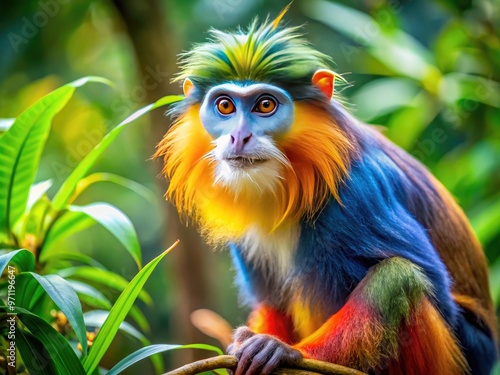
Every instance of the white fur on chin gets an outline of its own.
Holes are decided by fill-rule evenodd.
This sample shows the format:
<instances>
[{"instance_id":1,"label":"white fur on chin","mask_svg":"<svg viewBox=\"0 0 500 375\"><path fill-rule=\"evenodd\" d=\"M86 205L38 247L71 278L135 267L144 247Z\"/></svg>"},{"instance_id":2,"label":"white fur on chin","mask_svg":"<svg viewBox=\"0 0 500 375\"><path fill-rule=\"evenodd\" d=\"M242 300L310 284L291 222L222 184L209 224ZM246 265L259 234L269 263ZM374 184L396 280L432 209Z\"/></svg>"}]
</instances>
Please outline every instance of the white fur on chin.
<instances>
[{"instance_id":1,"label":"white fur on chin","mask_svg":"<svg viewBox=\"0 0 500 375\"><path fill-rule=\"evenodd\" d=\"M214 184L220 184L232 191L237 195L242 193L262 195L263 193L275 191L277 185L283 178L283 170L284 166L289 165L289 161L283 153L277 148L269 137L263 136L259 136L257 145L253 147L251 157L258 159L265 159L266 161L243 167L238 167L233 165L225 160L230 142L230 135L226 135L218 138L215 142L216 146L209 156L217 163L215 171Z\"/></svg>"}]
</instances>

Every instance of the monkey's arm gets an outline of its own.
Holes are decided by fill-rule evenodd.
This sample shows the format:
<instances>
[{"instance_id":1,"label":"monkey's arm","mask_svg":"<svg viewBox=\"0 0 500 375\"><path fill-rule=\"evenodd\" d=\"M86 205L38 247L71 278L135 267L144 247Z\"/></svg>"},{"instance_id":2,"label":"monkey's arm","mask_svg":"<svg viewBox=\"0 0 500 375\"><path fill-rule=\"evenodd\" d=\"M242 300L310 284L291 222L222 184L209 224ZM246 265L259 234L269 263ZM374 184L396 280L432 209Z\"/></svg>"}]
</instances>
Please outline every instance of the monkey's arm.
<instances>
[{"instance_id":1,"label":"monkey's arm","mask_svg":"<svg viewBox=\"0 0 500 375\"><path fill-rule=\"evenodd\" d=\"M391 374L464 374L466 367L465 361L452 333L440 314L428 299L432 294L432 288L429 281L419 268L409 261L402 258L389 258L373 267L353 292L344 306L321 327L317 331L294 346L306 356L353 367L364 371L380 369L385 366L389 366ZM404 364L405 368L400 367L397 358Z\"/></svg>"},{"instance_id":2,"label":"monkey's arm","mask_svg":"<svg viewBox=\"0 0 500 375\"><path fill-rule=\"evenodd\" d=\"M353 292L344 306L314 333L297 344L290 347L284 344L278 347L276 341L264 335L240 334L245 341L238 345L235 355L240 359L237 374L250 374L267 373L268 369L279 365L293 362L299 353L306 357L332 362L365 371L375 371L389 368L389 374L448 374L452 375L465 374L467 366L453 334L440 314L428 299L432 294L432 286L427 278L416 265L402 258L389 258L373 267ZM262 372L248 372L248 368L267 369ZM261 360L261 356L267 362L263 364L252 363L256 359ZM281 352L281 359L277 360L277 352Z\"/></svg>"}]
</instances>

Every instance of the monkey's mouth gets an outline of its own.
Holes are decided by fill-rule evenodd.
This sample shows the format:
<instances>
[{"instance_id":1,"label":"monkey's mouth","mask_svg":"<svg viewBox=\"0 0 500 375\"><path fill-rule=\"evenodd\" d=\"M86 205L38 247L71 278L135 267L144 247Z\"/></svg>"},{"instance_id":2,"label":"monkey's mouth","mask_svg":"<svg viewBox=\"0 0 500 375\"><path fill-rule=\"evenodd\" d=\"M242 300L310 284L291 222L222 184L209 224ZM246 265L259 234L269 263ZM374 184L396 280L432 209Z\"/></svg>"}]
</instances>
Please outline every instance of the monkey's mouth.
<instances>
[{"instance_id":1,"label":"monkey's mouth","mask_svg":"<svg viewBox=\"0 0 500 375\"><path fill-rule=\"evenodd\" d=\"M223 158L227 163L233 167L240 168L245 168L259 165L266 162L268 160L266 159L256 158L252 157L234 156L230 157Z\"/></svg>"}]
</instances>

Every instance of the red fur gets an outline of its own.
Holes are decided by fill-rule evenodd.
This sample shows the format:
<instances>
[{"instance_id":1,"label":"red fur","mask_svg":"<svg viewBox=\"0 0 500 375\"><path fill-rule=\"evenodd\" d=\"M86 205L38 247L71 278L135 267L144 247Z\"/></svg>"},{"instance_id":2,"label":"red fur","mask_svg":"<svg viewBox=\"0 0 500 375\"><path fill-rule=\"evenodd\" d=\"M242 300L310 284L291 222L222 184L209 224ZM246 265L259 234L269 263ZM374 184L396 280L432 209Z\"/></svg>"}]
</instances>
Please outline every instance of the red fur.
<instances>
[{"instance_id":1,"label":"red fur","mask_svg":"<svg viewBox=\"0 0 500 375\"><path fill-rule=\"evenodd\" d=\"M344 307L323 324L317 331L293 347L303 352L305 357L331 362L362 370L367 370L375 367L381 362L384 355L381 349L385 346L390 346L389 339L386 335L386 329L376 311L367 303L361 299L351 298Z\"/></svg>"},{"instance_id":2,"label":"red fur","mask_svg":"<svg viewBox=\"0 0 500 375\"><path fill-rule=\"evenodd\" d=\"M457 344L441 316L426 298L424 298L419 308L413 311L408 322L404 323L400 330L400 353L397 360L392 360L390 364L388 373L392 375L406 375L437 374L458 375L466 373L467 365Z\"/></svg>"},{"instance_id":3,"label":"red fur","mask_svg":"<svg viewBox=\"0 0 500 375\"><path fill-rule=\"evenodd\" d=\"M453 335L448 328L441 316L426 298L422 298L418 307L414 308L409 317L398 331L394 331L386 325L374 309L359 297L355 297L350 299L344 307L327 321L319 330L293 347L303 353L305 357L336 363L364 371L373 371L393 375L404 375L437 374L458 375L467 373L467 365Z\"/></svg>"},{"instance_id":4,"label":"red fur","mask_svg":"<svg viewBox=\"0 0 500 375\"><path fill-rule=\"evenodd\" d=\"M293 328L293 324L290 316L283 314L272 308L263 304L256 309L251 314L248 322L248 326L253 332L273 335L282 341L288 344L293 344L296 340Z\"/></svg>"}]
</instances>

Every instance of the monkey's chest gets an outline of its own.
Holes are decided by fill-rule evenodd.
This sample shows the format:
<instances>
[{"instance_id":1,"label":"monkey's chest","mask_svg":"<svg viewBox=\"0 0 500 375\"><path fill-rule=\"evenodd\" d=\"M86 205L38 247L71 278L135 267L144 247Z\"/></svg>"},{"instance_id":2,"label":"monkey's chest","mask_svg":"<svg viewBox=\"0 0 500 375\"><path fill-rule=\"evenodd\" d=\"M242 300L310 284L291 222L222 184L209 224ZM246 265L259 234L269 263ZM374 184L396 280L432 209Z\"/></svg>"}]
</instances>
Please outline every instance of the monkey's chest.
<instances>
[{"instance_id":1,"label":"monkey's chest","mask_svg":"<svg viewBox=\"0 0 500 375\"><path fill-rule=\"evenodd\" d=\"M295 331L302 337L306 337L320 327L325 320L326 313L322 301L318 301L313 297L310 289L311 281L309 277L302 272L301 265L297 263L297 252L300 240L300 227L296 225L281 229L271 234L266 234L255 228L247 232L243 240L238 245L248 267L248 272L247 276L254 294L258 301L268 304L290 316L294 324Z\"/></svg>"},{"instance_id":2,"label":"monkey's chest","mask_svg":"<svg viewBox=\"0 0 500 375\"><path fill-rule=\"evenodd\" d=\"M253 227L248 230L239 245L245 259L252 268L260 274L258 277L263 277L270 281L283 283L285 280L289 279L294 270L294 260L300 236L300 227L297 225L291 225L281 228L270 234L265 232L257 227Z\"/></svg>"}]
</instances>

